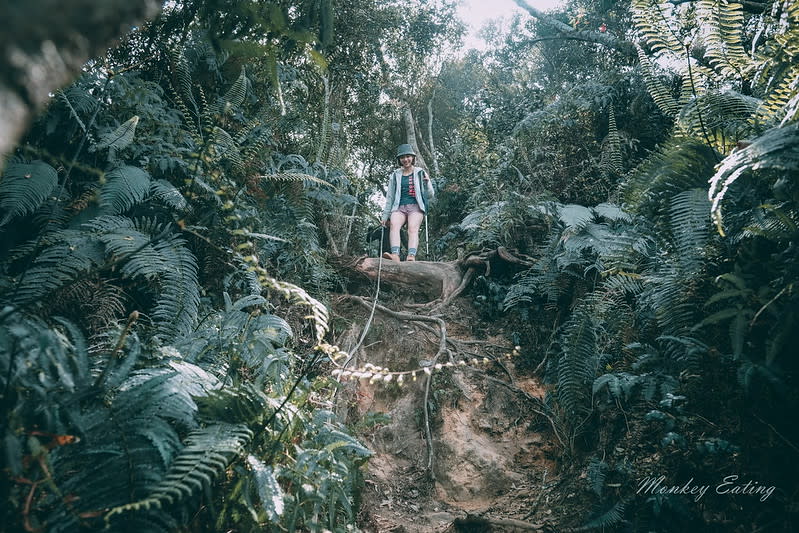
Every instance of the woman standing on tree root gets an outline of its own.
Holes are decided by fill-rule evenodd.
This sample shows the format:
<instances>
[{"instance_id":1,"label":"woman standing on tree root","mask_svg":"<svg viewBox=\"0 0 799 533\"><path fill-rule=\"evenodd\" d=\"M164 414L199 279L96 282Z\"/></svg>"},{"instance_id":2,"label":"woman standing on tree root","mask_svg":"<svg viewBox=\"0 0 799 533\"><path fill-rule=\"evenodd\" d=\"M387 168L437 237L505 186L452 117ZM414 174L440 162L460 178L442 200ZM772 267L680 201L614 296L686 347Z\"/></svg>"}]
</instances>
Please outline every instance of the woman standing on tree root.
<instances>
[{"instance_id":1,"label":"woman standing on tree root","mask_svg":"<svg viewBox=\"0 0 799 533\"><path fill-rule=\"evenodd\" d=\"M429 177L423 169L415 166L416 155L410 144L403 144L398 146L396 155L400 168L394 170L390 177L386 195L386 202L382 215L382 225L390 227L390 240L391 252L383 253L383 257L395 261L400 262L400 229L407 221L408 227L408 248L407 261L415 261L419 240L419 230L426 213L429 201L435 194Z\"/></svg>"}]
</instances>

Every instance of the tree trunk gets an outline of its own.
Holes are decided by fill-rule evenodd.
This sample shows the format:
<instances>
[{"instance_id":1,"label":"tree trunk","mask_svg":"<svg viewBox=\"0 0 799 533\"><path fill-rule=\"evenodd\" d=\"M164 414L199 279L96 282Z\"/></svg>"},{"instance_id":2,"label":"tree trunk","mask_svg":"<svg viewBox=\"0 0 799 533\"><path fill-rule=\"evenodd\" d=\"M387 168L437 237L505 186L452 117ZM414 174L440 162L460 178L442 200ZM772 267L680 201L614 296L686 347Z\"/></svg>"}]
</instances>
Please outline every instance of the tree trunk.
<instances>
[{"instance_id":1,"label":"tree trunk","mask_svg":"<svg viewBox=\"0 0 799 533\"><path fill-rule=\"evenodd\" d=\"M419 143L417 138L413 115L409 105L406 103L403 109L403 118L406 131L407 143L411 145L417 155L416 156L416 166L423 168L427 170L428 168L426 164L419 148Z\"/></svg>"},{"instance_id":2,"label":"tree trunk","mask_svg":"<svg viewBox=\"0 0 799 533\"><path fill-rule=\"evenodd\" d=\"M0 162L16 146L34 116L49 100L52 93L75 79L88 59L102 55L114 40L125 34L131 27L155 16L160 11L160 2L153 0L29 0L0 2L0 19L3 23L3 30L0 34Z\"/></svg>"},{"instance_id":3,"label":"tree trunk","mask_svg":"<svg viewBox=\"0 0 799 533\"><path fill-rule=\"evenodd\" d=\"M434 174L437 178L440 174L440 171L437 158L433 135L433 111L432 107L435 90L427 104L428 114L428 138L430 153L432 160Z\"/></svg>"}]
</instances>

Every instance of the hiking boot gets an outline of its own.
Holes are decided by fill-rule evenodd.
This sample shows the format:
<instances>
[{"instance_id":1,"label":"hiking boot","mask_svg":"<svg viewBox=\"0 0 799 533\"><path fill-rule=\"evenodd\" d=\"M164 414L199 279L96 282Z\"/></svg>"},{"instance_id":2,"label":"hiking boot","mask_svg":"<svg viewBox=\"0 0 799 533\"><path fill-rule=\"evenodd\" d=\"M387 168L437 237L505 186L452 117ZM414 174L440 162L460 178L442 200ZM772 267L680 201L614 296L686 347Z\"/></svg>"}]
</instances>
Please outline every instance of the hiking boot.
<instances>
[{"instance_id":1,"label":"hiking boot","mask_svg":"<svg viewBox=\"0 0 799 533\"><path fill-rule=\"evenodd\" d=\"M406 261L416 261L416 259L415 255L408 254L406 258Z\"/></svg>"},{"instance_id":2,"label":"hiking boot","mask_svg":"<svg viewBox=\"0 0 799 533\"><path fill-rule=\"evenodd\" d=\"M394 254L387 252L385 252L381 255L384 259L388 259L396 262L400 262L400 259L398 254Z\"/></svg>"}]
</instances>

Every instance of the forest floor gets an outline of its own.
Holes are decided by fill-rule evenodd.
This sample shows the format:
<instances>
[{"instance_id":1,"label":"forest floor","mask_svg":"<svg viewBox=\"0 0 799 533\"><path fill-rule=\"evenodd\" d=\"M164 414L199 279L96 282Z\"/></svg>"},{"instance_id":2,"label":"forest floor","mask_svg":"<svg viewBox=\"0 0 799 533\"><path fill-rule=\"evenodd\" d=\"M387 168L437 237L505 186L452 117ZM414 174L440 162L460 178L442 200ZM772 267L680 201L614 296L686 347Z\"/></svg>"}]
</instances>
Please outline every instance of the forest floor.
<instances>
[{"instance_id":1,"label":"forest floor","mask_svg":"<svg viewBox=\"0 0 799 533\"><path fill-rule=\"evenodd\" d=\"M361 440L375 453L366 467L358 525L364 532L559 531L581 524L589 509L584 473L565 471L560 462L563 450L550 422L537 407L547 391L535 376L517 369L515 358L506 357L513 347L498 321L482 321L468 298L460 297L438 313L444 319L453 359L474 362L488 357L492 362L445 368L433 373L428 399L428 422L424 412L426 376L422 371L416 381L408 380L401 386L394 384L371 384L365 380L347 382L338 399L338 409ZM434 358L440 341L434 329L412 320L400 320L378 311L357 355L357 366L369 363L396 371L411 370ZM338 345L345 349L356 344L370 313L364 306L339 303L336 313L353 318L352 327L339 336ZM425 313L398 300L390 293L382 293L380 303L393 310L421 314ZM432 436L432 459L426 433Z\"/></svg>"}]
</instances>

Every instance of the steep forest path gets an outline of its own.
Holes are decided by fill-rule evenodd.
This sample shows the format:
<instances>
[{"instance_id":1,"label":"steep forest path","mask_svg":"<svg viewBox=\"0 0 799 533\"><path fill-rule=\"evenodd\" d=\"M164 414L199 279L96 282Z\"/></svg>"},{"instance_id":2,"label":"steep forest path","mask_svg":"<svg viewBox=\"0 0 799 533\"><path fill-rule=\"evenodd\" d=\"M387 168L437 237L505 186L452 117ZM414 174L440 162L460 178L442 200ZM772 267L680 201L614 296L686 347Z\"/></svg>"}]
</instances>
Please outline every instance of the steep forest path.
<instances>
[{"instance_id":1,"label":"steep forest path","mask_svg":"<svg viewBox=\"0 0 799 533\"><path fill-rule=\"evenodd\" d=\"M383 284L371 322L373 300L355 295L342 295L333 306L335 315L352 319L352 325L341 333L336 343L345 350L357 349L341 375L344 386L337 398L336 408L374 455L368 465L362 494L360 524L365 532L493 531L556 531L565 522L574 523L574 512L561 502L570 492L558 467L562 444L551 419L544 414L545 389L531 372L517 370L516 351L499 321L484 321L468 299L460 297L479 261L395 263L362 258L350 266L373 280L380 270ZM362 292L374 291L373 285L362 287Z\"/></svg>"}]
</instances>

